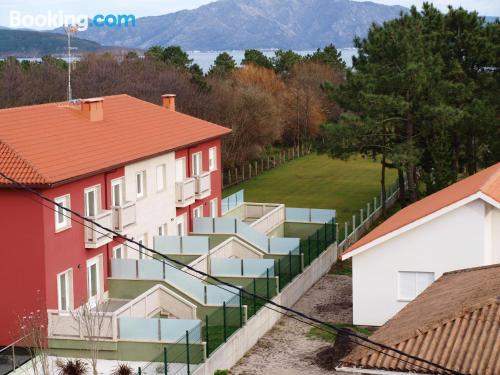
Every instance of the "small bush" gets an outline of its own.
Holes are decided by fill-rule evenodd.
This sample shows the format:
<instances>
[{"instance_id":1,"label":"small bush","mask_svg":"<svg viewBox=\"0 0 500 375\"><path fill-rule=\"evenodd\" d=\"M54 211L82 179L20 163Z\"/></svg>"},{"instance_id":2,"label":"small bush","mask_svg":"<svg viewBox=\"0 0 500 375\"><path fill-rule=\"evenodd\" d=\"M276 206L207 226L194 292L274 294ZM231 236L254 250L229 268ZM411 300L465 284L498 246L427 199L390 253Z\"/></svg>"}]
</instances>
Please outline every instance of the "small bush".
<instances>
[{"instance_id":1,"label":"small bush","mask_svg":"<svg viewBox=\"0 0 500 375\"><path fill-rule=\"evenodd\" d=\"M136 373L133 370L129 365L121 363L122 364L118 364L113 370L111 374L112 375L132 375Z\"/></svg>"},{"instance_id":2,"label":"small bush","mask_svg":"<svg viewBox=\"0 0 500 375\"><path fill-rule=\"evenodd\" d=\"M89 366L83 361L76 359L78 360L68 360L65 362L58 360L55 365L58 367L58 375L82 375L87 374Z\"/></svg>"},{"instance_id":3,"label":"small bush","mask_svg":"<svg viewBox=\"0 0 500 375\"><path fill-rule=\"evenodd\" d=\"M225 369L223 370L216 370L214 374L215 375L229 375L229 370Z\"/></svg>"}]
</instances>

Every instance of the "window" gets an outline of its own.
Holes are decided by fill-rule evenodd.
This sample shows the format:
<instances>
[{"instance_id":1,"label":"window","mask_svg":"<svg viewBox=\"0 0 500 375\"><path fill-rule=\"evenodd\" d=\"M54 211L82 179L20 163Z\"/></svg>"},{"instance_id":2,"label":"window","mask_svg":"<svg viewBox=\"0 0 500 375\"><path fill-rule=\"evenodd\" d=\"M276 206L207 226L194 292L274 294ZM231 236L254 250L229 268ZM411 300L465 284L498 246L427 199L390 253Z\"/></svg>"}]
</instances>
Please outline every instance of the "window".
<instances>
[{"instance_id":1,"label":"window","mask_svg":"<svg viewBox=\"0 0 500 375\"><path fill-rule=\"evenodd\" d=\"M214 218L218 216L218 200L216 199L212 199L210 202L210 217Z\"/></svg>"},{"instance_id":2,"label":"window","mask_svg":"<svg viewBox=\"0 0 500 375\"><path fill-rule=\"evenodd\" d=\"M194 218L198 218L203 217L203 206L201 205L193 209L193 216Z\"/></svg>"},{"instance_id":3,"label":"window","mask_svg":"<svg viewBox=\"0 0 500 375\"><path fill-rule=\"evenodd\" d=\"M161 191L165 189L165 165L163 164L156 167L156 177L157 187L157 191Z\"/></svg>"},{"instance_id":4,"label":"window","mask_svg":"<svg viewBox=\"0 0 500 375\"><path fill-rule=\"evenodd\" d=\"M145 196L146 182L145 184L146 176L146 171L141 171L136 174L136 188L137 198L141 198Z\"/></svg>"},{"instance_id":5,"label":"window","mask_svg":"<svg viewBox=\"0 0 500 375\"><path fill-rule=\"evenodd\" d=\"M176 218L177 228L177 234L178 236L182 236L186 235L186 225L185 227L186 219L186 214L182 214L184 215L179 216Z\"/></svg>"},{"instance_id":6,"label":"window","mask_svg":"<svg viewBox=\"0 0 500 375\"><path fill-rule=\"evenodd\" d=\"M213 147L209 149L209 170L212 171L216 170L217 168L217 148L215 147Z\"/></svg>"},{"instance_id":7,"label":"window","mask_svg":"<svg viewBox=\"0 0 500 375\"><path fill-rule=\"evenodd\" d=\"M192 155L192 175L194 176L198 176L201 174L202 166L202 153L200 152L198 152Z\"/></svg>"},{"instance_id":8,"label":"window","mask_svg":"<svg viewBox=\"0 0 500 375\"><path fill-rule=\"evenodd\" d=\"M175 170L175 178L176 182L183 182L186 178L186 159L187 158L183 157L182 158L176 159Z\"/></svg>"},{"instance_id":9,"label":"window","mask_svg":"<svg viewBox=\"0 0 500 375\"><path fill-rule=\"evenodd\" d=\"M113 248L113 258L117 259L121 259L125 258L124 249L123 245L119 245Z\"/></svg>"},{"instance_id":10,"label":"window","mask_svg":"<svg viewBox=\"0 0 500 375\"><path fill-rule=\"evenodd\" d=\"M116 207L118 207L122 206L124 201L123 184L123 179L119 179L117 180L113 180L111 184L112 186L112 205Z\"/></svg>"},{"instance_id":11,"label":"window","mask_svg":"<svg viewBox=\"0 0 500 375\"><path fill-rule=\"evenodd\" d=\"M66 271L57 275L57 280L58 302L58 309L61 311L67 311L71 310L73 306L72 299L72 268Z\"/></svg>"},{"instance_id":12,"label":"window","mask_svg":"<svg viewBox=\"0 0 500 375\"><path fill-rule=\"evenodd\" d=\"M62 208L63 207L70 209L70 195L66 195L66 196L55 198L54 202L58 204L55 207L55 225L56 231L60 231L70 227L71 226L70 213Z\"/></svg>"},{"instance_id":13,"label":"window","mask_svg":"<svg viewBox=\"0 0 500 375\"><path fill-rule=\"evenodd\" d=\"M167 224L165 224L158 227L158 235L161 236L165 236L167 232Z\"/></svg>"},{"instance_id":14,"label":"window","mask_svg":"<svg viewBox=\"0 0 500 375\"><path fill-rule=\"evenodd\" d=\"M100 186L97 186L85 189L84 195L85 205L85 216L89 217L93 217L97 216L100 208Z\"/></svg>"},{"instance_id":15,"label":"window","mask_svg":"<svg viewBox=\"0 0 500 375\"><path fill-rule=\"evenodd\" d=\"M88 298L91 305L94 306L97 304L98 299L102 293L102 288L101 284L102 280L102 267L101 256L98 256L87 261L87 286Z\"/></svg>"},{"instance_id":16,"label":"window","mask_svg":"<svg viewBox=\"0 0 500 375\"><path fill-rule=\"evenodd\" d=\"M137 241L141 246L139 246L139 259L147 259L147 250L146 250L142 247L147 247L147 235L145 234L143 235L138 237Z\"/></svg>"},{"instance_id":17,"label":"window","mask_svg":"<svg viewBox=\"0 0 500 375\"><path fill-rule=\"evenodd\" d=\"M402 301L411 301L417 296L434 281L434 272L413 272L399 271L398 274L398 299Z\"/></svg>"}]
</instances>

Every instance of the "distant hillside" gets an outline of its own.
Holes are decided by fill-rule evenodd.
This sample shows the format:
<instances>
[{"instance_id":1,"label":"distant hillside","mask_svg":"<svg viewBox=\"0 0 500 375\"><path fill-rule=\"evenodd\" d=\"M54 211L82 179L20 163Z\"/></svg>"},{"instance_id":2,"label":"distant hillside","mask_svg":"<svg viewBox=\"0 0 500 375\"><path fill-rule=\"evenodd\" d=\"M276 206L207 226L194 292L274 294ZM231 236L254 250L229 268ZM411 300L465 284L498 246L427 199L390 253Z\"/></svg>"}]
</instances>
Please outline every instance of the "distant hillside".
<instances>
[{"instance_id":1,"label":"distant hillside","mask_svg":"<svg viewBox=\"0 0 500 375\"><path fill-rule=\"evenodd\" d=\"M179 45L187 50L232 50L254 48L312 49L324 46L332 42L338 47L352 46L354 36L364 36L372 22L380 23L394 18L408 9L400 6L389 6L368 2L361 2L346 0L220 0L192 10L185 10L161 16L138 18L135 27L117 28L91 28L87 31L80 33L80 37L107 45L138 48L147 48L153 45Z\"/></svg>"},{"instance_id":2,"label":"distant hillside","mask_svg":"<svg viewBox=\"0 0 500 375\"><path fill-rule=\"evenodd\" d=\"M62 54L66 53L67 39L65 35L56 34L51 32L44 32L4 29L0 29L0 57L12 56L23 57L38 57L51 54ZM74 38L71 45L78 48L78 52L91 52L101 50L105 47L93 41Z\"/></svg>"}]
</instances>

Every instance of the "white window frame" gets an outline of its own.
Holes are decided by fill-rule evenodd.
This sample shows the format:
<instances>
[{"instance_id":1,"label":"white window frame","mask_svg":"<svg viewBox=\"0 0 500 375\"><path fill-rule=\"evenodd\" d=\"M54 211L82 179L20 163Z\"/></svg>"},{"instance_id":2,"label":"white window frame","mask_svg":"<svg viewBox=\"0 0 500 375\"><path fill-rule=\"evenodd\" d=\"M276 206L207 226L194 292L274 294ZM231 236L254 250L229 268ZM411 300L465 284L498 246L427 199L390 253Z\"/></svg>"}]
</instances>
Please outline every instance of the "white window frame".
<instances>
[{"instance_id":1,"label":"white window frame","mask_svg":"<svg viewBox=\"0 0 500 375\"><path fill-rule=\"evenodd\" d=\"M113 258L116 259L126 259L125 250L125 246L121 244L114 247L113 248ZM117 254L119 250L120 252L120 257L117 257Z\"/></svg>"},{"instance_id":2,"label":"white window frame","mask_svg":"<svg viewBox=\"0 0 500 375\"><path fill-rule=\"evenodd\" d=\"M187 214L183 214L176 217L176 227L177 235L181 236L185 236L187 233ZM182 233L179 233L179 225L183 226L182 227Z\"/></svg>"},{"instance_id":3,"label":"white window frame","mask_svg":"<svg viewBox=\"0 0 500 375\"><path fill-rule=\"evenodd\" d=\"M203 170L203 153L200 151L192 154L192 163L191 168L192 176L200 176ZM199 166L198 170L195 170L195 158L198 157L199 155L199 162L198 164Z\"/></svg>"},{"instance_id":4,"label":"white window frame","mask_svg":"<svg viewBox=\"0 0 500 375\"><path fill-rule=\"evenodd\" d=\"M88 301L91 307L96 305L98 301L102 296L103 292L103 276L102 255L97 256L87 260L86 264L87 282L87 291ZM90 274L89 270L92 265L96 265L96 295L91 296Z\"/></svg>"},{"instance_id":5,"label":"white window frame","mask_svg":"<svg viewBox=\"0 0 500 375\"><path fill-rule=\"evenodd\" d=\"M211 200L210 201L210 216L211 218L215 218L218 217L218 200L219 199L215 198Z\"/></svg>"},{"instance_id":6,"label":"white window frame","mask_svg":"<svg viewBox=\"0 0 500 375\"><path fill-rule=\"evenodd\" d=\"M217 147L215 146L210 148L209 149L208 153L209 157L209 171L213 171L217 170Z\"/></svg>"},{"instance_id":7,"label":"white window frame","mask_svg":"<svg viewBox=\"0 0 500 375\"><path fill-rule=\"evenodd\" d=\"M85 216L88 217L88 209L87 194L92 191L94 191L95 195L95 206L94 208L95 212L95 216L99 215L99 214L101 210L101 185L99 184L84 189L84 204Z\"/></svg>"},{"instance_id":8,"label":"white window frame","mask_svg":"<svg viewBox=\"0 0 500 375\"><path fill-rule=\"evenodd\" d=\"M204 204L200 205L195 208L193 208L193 219L195 218L199 218L203 217L203 205Z\"/></svg>"},{"instance_id":9,"label":"white window frame","mask_svg":"<svg viewBox=\"0 0 500 375\"><path fill-rule=\"evenodd\" d=\"M136 242L142 243L143 247L147 247L147 235L146 233L141 235L136 239ZM142 251L140 247L138 247L138 258L141 259L149 259L147 250L143 249Z\"/></svg>"},{"instance_id":10,"label":"white window frame","mask_svg":"<svg viewBox=\"0 0 500 375\"><path fill-rule=\"evenodd\" d=\"M125 200L124 187L125 186L123 178L119 178L111 181L111 192L112 206L118 207L123 206ZM120 194L118 205L117 203L115 191L115 186L119 186L120 193L119 191L119 195Z\"/></svg>"},{"instance_id":11,"label":"white window frame","mask_svg":"<svg viewBox=\"0 0 500 375\"><path fill-rule=\"evenodd\" d=\"M135 175L135 180L136 194L137 200L146 196L146 190L147 186L146 179L147 175L146 174L146 170L138 171ZM140 177L140 180L138 180L138 177ZM140 190L139 188L140 185Z\"/></svg>"},{"instance_id":12,"label":"white window frame","mask_svg":"<svg viewBox=\"0 0 500 375\"><path fill-rule=\"evenodd\" d=\"M69 269L57 274L57 283L58 305L58 311L64 311L68 312L72 310L74 305L73 304L73 271L71 267ZM67 307L63 309L62 302L62 297L61 284L60 280L61 276L64 276L66 280L65 282L66 286L65 294L66 302Z\"/></svg>"},{"instance_id":13,"label":"white window frame","mask_svg":"<svg viewBox=\"0 0 500 375\"><path fill-rule=\"evenodd\" d=\"M397 288L398 294L397 301L408 302L414 299L435 281L435 273L426 271L398 271L397 278ZM402 279L403 275L406 276L414 277L414 281L413 292L409 295L403 294L402 285ZM432 281L428 284L429 276L431 276Z\"/></svg>"},{"instance_id":14,"label":"white window frame","mask_svg":"<svg viewBox=\"0 0 500 375\"><path fill-rule=\"evenodd\" d=\"M55 219L55 231L58 232L71 228L71 213L63 209L57 205L55 205L55 211L54 209ZM54 202L61 205L66 208L71 209L71 204L70 194L66 194L66 195L55 198ZM60 212L62 215L63 221L59 223L59 216Z\"/></svg>"},{"instance_id":15,"label":"white window frame","mask_svg":"<svg viewBox=\"0 0 500 375\"><path fill-rule=\"evenodd\" d=\"M175 160L175 181L178 182L182 182L186 180L187 173L186 168L186 157L180 157ZM183 164L182 165L181 169L179 169L179 164Z\"/></svg>"},{"instance_id":16,"label":"white window frame","mask_svg":"<svg viewBox=\"0 0 500 375\"><path fill-rule=\"evenodd\" d=\"M161 236L166 236L167 234L167 224L163 224L158 227L158 235Z\"/></svg>"},{"instance_id":17,"label":"white window frame","mask_svg":"<svg viewBox=\"0 0 500 375\"><path fill-rule=\"evenodd\" d=\"M166 166L165 164L161 164L156 167L156 180L157 192L165 191L166 187Z\"/></svg>"}]
</instances>

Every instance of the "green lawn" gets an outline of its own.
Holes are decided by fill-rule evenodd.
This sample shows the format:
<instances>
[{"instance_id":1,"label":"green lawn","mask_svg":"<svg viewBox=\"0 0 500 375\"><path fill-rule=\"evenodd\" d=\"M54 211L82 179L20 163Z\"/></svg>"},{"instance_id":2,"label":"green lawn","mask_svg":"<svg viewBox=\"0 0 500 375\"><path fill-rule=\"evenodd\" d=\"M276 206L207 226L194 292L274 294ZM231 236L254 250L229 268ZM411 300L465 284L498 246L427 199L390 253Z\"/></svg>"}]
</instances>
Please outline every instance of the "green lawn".
<instances>
[{"instance_id":1,"label":"green lawn","mask_svg":"<svg viewBox=\"0 0 500 375\"><path fill-rule=\"evenodd\" d=\"M227 196L241 189L245 189L245 200L252 202L283 203L290 207L332 208L337 210L337 222L341 225L346 221L352 220L352 214L358 214L361 207L365 208L368 201L373 202L373 197L380 194L380 162L359 158L346 161L334 160L324 155L312 154L285 164L243 183L224 190L223 195ZM387 182L394 182L397 177L397 172L393 170L387 170Z\"/></svg>"}]
</instances>

